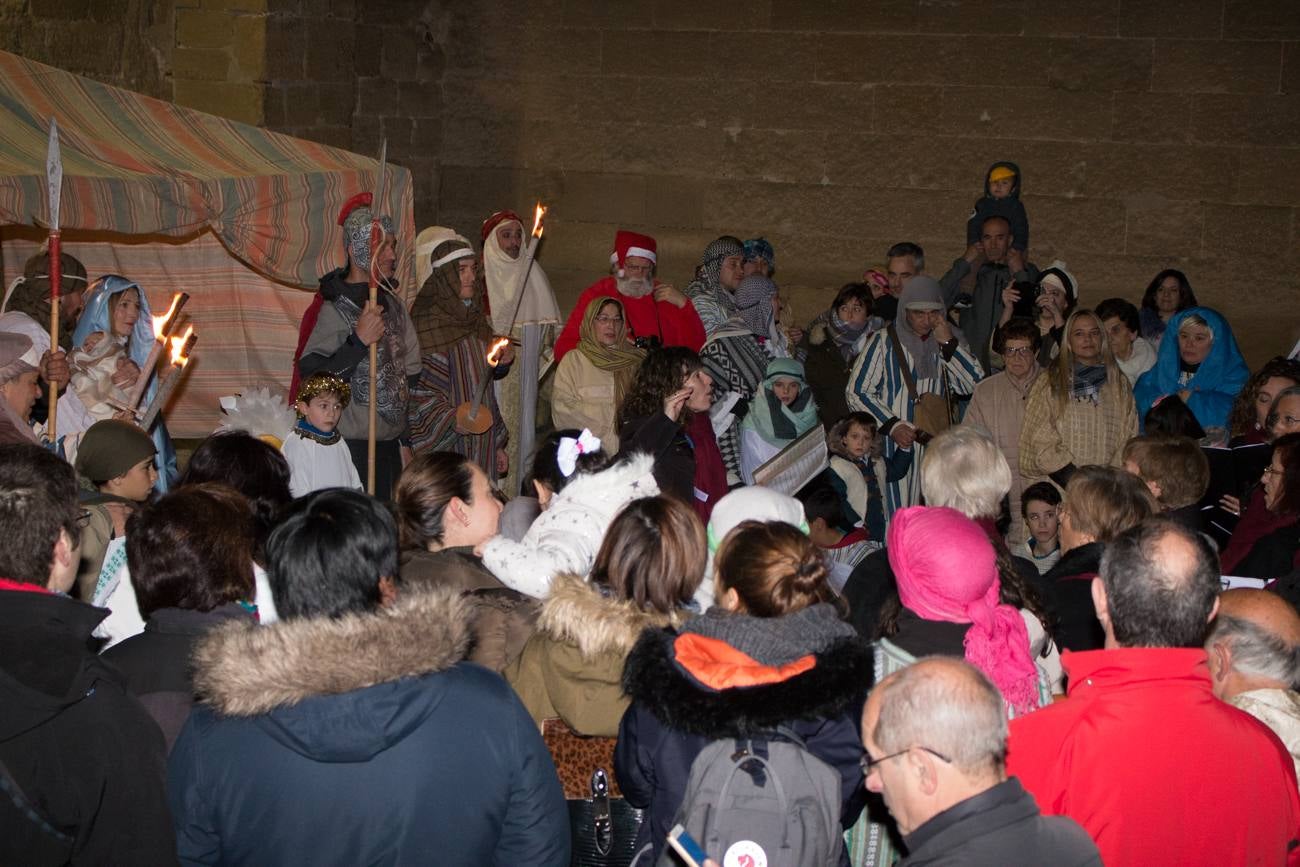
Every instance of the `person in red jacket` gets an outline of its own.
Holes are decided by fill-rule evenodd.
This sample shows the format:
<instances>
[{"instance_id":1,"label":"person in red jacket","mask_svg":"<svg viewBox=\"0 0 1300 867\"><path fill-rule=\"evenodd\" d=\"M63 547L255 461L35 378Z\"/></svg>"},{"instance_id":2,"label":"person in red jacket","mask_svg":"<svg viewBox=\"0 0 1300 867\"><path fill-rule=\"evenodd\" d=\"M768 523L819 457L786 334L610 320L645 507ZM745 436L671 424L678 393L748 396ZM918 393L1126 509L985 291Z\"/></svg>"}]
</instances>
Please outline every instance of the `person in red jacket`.
<instances>
[{"instance_id":1,"label":"person in red jacket","mask_svg":"<svg viewBox=\"0 0 1300 867\"><path fill-rule=\"evenodd\" d=\"M1275 734L1253 717L1215 698L1203 643L1207 625L1217 612L1220 583L1217 558L1203 537L1166 518L1151 518L1119 536L1108 547L1092 587L1094 604L1105 633L1105 649L1062 654L1069 681L1068 699L1010 722L1008 768L1034 796L1043 813L1073 817L1095 839L1107 867L1206 864L1300 864L1300 797L1290 755Z\"/></svg>"},{"instance_id":2,"label":"person in red jacket","mask_svg":"<svg viewBox=\"0 0 1300 867\"><path fill-rule=\"evenodd\" d=\"M575 304L569 318L554 345L554 358L557 364L578 342L581 323L588 304L596 297L614 297L623 303L630 336L646 349L655 346L683 346L698 354L705 340L704 328L690 300L679 289L655 279L657 263L657 245L653 237L619 229L616 234L614 251L611 255L612 273L585 289Z\"/></svg>"}]
</instances>

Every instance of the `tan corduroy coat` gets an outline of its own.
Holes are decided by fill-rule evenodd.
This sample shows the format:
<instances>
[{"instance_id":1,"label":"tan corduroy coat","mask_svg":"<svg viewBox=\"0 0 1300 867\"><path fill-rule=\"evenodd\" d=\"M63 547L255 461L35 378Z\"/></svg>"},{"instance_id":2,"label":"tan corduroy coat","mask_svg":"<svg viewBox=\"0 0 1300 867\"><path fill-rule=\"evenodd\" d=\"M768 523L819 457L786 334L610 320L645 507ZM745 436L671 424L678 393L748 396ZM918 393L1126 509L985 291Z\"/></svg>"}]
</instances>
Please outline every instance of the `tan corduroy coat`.
<instances>
[{"instance_id":1,"label":"tan corduroy coat","mask_svg":"<svg viewBox=\"0 0 1300 867\"><path fill-rule=\"evenodd\" d=\"M1085 465L1122 466L1122 451L1127 440L1138 433L1138 418L1133 392L1125 376L1115 367L1101 391L1101 401L1096 404L1089 401L1067 400L1063 413L1051 391L1049 376L1040 375L1031 389L1027 403L1020 442L1019 464L1025 486L1040 480L1070 464L1080 467Z\"/></svg>"}]
</instances>

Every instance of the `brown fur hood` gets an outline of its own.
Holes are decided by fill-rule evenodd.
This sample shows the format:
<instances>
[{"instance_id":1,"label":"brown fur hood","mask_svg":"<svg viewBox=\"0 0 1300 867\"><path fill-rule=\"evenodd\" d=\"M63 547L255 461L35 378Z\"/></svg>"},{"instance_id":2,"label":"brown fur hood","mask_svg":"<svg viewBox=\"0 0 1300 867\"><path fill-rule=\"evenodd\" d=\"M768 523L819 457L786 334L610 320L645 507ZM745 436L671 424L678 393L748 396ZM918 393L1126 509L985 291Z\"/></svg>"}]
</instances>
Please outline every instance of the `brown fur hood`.
<instances>
[{"instance_id":1,"label":"brown fur hood","mask_svg":"<svg viewBox=\"0 0 1300 867\"><path fill-rule=\"evenodd\" d=\"M284 621L263 627L239 620L216 628L198 644L193 657L195 694L220 713L229 716L255 716L298 703L313 696L341 694L401 679L442 671L464 659L470 637L471 605L452 589L418 590L405 589L395 603L372 613L350 614L337 619L319 618Z\"/></svg>"},{"instance_id":2,"label":"brown fur hood","mask_svg":"<svg viewBox=\"0 0 1300 867\"><path fill-rule=\"evenodd\" d=\"M643 631L648 628L677 627L689 616L689 612L678 610L669 615L645 611L632 602L603 596L598 588L575 574L556 575L551 586L550 596L544 601L537 628L558 641L575 645L584 658L589 660L609 651L624 655L630 651Z\"/></svg>"}]
</instances>

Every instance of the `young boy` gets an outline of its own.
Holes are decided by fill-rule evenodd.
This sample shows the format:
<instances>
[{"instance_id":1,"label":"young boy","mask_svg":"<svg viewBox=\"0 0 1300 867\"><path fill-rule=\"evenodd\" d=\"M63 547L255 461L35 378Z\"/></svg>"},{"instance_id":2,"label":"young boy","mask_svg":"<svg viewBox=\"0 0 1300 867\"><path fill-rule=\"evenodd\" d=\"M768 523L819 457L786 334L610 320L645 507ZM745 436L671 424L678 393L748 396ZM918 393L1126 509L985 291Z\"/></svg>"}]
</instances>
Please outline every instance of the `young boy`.
<instances>
[{"instance_id":1,"label":"young boy","mask_svg":"<svg viewBox=\"0 0 1300 867\"><path fill-rule=\"evenodd\" d=\"M323 488L340 487L358 490L363 486L346 444L336 428L343 410L350 401L350 386L340 378L327 373L320 372L310 376L301 384L297 397L296 408L299 420L287 437L281 449L291 469L290 492L296 498Z\"/></svg>"},{"instance_id":2,"label":"young boy","mask_svg":"<svg viewBox=\"0 0 1300 867\"><path fill-rule=\"evenodd\" d=\"M986 175L984 195L976 201L967 226L967 246L980 242L982 226L986 218L995 216L1005 218L1009 223L1012 233L1012 247L1022 253L1027 249L1029 241L1029 226L1026 211L1019 198L1022 187L1020 171L1016 163L999 160L990 167Z\"/></svg>"},{"instance_id":3,"label":"young boy","mask_svg":"<svg viewBox=\"0 0 1300 867\"><path fill-rule=\"evenodd\" d=\"M1060 494L1056 487L1049 482L1040 482L1026 488L1021 499L1021 514L1030 533L1028 540L1013 547L1011 553L1033 563L1040 575L1046 574L1061 557L1058 537Z\"/></svg>"},{"instance_id":4,"label":"young boy","mask_svg":"<svg viewBox=\"0 0 1300 867\"><path fill-rule=\"evenodd\" d=\"M82 601L92 601L109 541L125 535L127 520L137 504L147 501L151 495L158 475L155 463L156 448L151 437L136 425L125 421L110 419L96 422L83 434L73 467L84 481L81 502L87 523L82 534L81 557L82 568L78 572L77 591Z\"/></svg>"},{"instance_id":5,"label":"young boy","mask_svg":"<svg viewBox=\"0 0 1300 867\"><path fill-rule=\"evenodd\" d=\"M870 540L883 545L887 522L883 492L886 485L904 477L912 464L912 449L897 449L887 465L882 455L883 440L878 434L878 422L866 412L853 412L837 421L828 434L828 447L832 454L830 482L846 501L859 525L866 529Z\"/></svg>"}]
</instances>

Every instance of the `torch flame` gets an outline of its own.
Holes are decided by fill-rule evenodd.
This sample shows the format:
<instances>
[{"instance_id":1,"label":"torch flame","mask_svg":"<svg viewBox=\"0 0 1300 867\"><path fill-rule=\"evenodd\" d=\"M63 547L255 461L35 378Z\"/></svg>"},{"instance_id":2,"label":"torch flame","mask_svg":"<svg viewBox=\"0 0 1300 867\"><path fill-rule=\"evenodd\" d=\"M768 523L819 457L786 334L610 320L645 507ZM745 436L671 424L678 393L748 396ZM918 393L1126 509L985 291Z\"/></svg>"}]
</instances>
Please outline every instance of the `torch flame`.
<instances>
[{"instance_id":1,"label":"torch flame","mask_svg":"<svg viewBox=\"0 0 1300 867\"><path fill-rule=\"evenodd\" d=\"M161 316L151 316L154 335L156 340L160 340L163 338L165 327L175 312L183 293L175 293L170 305L166 312Z\"/></svg>"},{"instance_id":2,"label":"torch flame","mask_svg":"<svg viewBox=\"0 0 1300 867\"><path fill-rule=\"evenodd\" d=\"M535 205L535 218L531 234L535 238L541 238L544 230L543 223L543 217L548 209L539 202Z\"/></svg>"},{"instance_id":3,"label":"torch flame","mask_svg":"<svg viewBox=\"0 0 1300 867\"><path fill-rule=\"evenodd\" d=\"M188 362L189 358L185 353L186 349L186 345L193 333L194 332L192 323L182 335L170 338L171 347L170 352L170 358L172 364L183 368Z\"/></svg>"},{"instance_id":4,"label":"torch flame","mask_svg":"<svg viewBox=\"0 0 1300 867\"><path fill-rule=\"evenodd\" d=\"M507 337L501 337L494 341L485 359L490 367L496 367L499 362L499 355L509 342Z\"/></svg>"}]
</instances>

